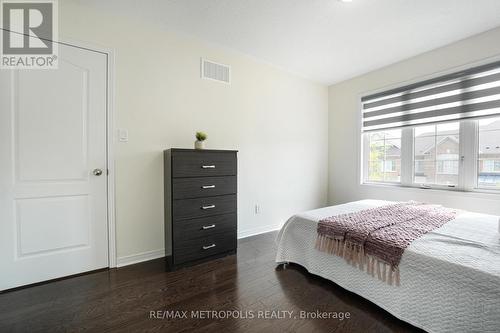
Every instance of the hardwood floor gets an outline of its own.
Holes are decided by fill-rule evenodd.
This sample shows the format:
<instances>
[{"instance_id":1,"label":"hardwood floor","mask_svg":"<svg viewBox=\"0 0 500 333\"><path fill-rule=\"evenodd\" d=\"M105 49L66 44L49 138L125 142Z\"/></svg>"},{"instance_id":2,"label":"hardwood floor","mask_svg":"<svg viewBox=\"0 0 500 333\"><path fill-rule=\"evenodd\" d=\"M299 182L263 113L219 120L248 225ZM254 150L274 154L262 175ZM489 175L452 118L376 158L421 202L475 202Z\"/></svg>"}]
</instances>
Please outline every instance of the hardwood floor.
<instances>
[{"instance_id":1,"label":"hardwood floor","mask_svg":"<svg viewBox=\"0 0 500 333\"><path fill-rule=\"evenodd\" d=\"M122 268L103 271L19 290L0 294L0 332L71 332L80 331L103 332L141 332L146 331L161 332L223 332L417 332L421 331L397 319L368 301L343 289L331 282L309 274L301 266L289 265L286 269L278 268L274 262L276 232L239 240L238 254L173 272L165 272L165 264L163 259L156 260ZM316 312L321 311L350 313L350 319L276 319L250 318L252 313L256 318L260 311L293 311L293 315L300 316L300 311ZM190 318L191 312L206 310L228 311L241 310L232 314L248 318L204 319ZM157 316L165 311L188 311L188 318L150 318L153 310Z\"/></svg>"}]
</instances>

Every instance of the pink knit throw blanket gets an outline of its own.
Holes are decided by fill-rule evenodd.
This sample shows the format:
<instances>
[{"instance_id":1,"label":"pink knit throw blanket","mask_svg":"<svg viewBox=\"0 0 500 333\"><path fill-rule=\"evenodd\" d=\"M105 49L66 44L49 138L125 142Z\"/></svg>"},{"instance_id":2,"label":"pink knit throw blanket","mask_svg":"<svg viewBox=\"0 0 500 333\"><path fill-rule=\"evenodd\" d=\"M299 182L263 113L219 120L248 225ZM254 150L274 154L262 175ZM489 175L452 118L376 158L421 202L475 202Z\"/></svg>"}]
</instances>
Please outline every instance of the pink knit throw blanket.
<instances>
[{"instance_id":1,"label":"pink knit throw blanket","mask_svg":"<svg viewBox=\"0 0 500 333\"><path fill-rule=\"evenodd\" d=\"M320 220L317 229L318 235L316 243L316 249L342 257L354 266L358 266L362 270L366 269L367 273L391 285L400 283L399 270L399 264L404 251L414 240L429 232L438 228L456 217L457 211L439 206L409 201L330 217Z\"/></svg>"}]
</instances>

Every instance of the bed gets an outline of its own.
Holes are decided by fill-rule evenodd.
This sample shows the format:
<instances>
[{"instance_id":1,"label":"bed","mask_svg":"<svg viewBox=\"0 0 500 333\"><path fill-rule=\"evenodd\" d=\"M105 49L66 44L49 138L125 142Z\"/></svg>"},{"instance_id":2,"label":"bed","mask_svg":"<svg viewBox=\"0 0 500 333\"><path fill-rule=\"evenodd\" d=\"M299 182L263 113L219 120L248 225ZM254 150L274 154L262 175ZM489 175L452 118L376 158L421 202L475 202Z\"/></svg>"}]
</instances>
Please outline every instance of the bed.
<instances>
[{"instance_id":1,"label":"bed","mask_svg":"<svg viewBox=\"0 0 500 333\"><path fill-rule=\"evenodd\" d=\"M399 286L391 286L346 263L344 259L315 249L318 221L323 218L387 205L394 202L376 200L364 200L313 210L295 215L288 220L278 234L276 262L280 264L285 263L296 263L306 268L308 272L330 280L342 287L371 301L400 319L429 332L500 332L500 235L498 229L499 217L495 216L468 212L462 212L455 219L415 240L405 251L399 265L401 282Z\"/></svg>"}]
</instances>

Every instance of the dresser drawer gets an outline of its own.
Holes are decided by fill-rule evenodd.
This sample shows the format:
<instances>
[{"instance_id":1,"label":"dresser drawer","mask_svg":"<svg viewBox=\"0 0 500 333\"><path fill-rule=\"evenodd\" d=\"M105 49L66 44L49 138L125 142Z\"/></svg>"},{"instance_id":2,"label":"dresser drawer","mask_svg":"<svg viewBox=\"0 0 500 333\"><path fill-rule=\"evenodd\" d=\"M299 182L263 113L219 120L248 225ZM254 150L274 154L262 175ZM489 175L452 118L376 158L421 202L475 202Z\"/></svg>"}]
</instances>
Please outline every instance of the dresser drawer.
<instances>
[{"instance_id":1,"label":"dresser drawer","mask_svg":"<svg viewBox=\"0 0 500 333\"><path fill-rule=\"evenodd\" d=\"M180 243L184 241L199 239L203 239L207 237L213 236L230 232L236 232L237 226L237 217L236 213L231 213L227 214L202 218L174 221L174 232L173 234L174 244Z\"/></svg>"},{"instance_id":2,"label":"dresser drawer","mask_svg":"<svg viewBox=\"0 0 500 333\"><path fill-rule=\"evenodd\" d=\"M237 190L237 185L236 176L226 176L222 177L211 177L189 178L177 178L172 180L172 193L174 199L180 199L193 198L231 194L235 194Z\"/></svg>"},{"instance_id":3,"label":"dresser drawer","mask_svg":"<svg viewBox=\"0 0 500 333\"><path fill-rule=\"evenodd\" d=\"M237 162L235 153L213 152L200 152L178 152L172 155L172 175L174 178L183 177L192 177L215 176L236 175L237 171Z\"/></svg>"},{"instance_id":4,"label":"dresser drawer","mask_svg":"<svg viewBox=\"0 0 500 333\"><path fill-rule=\"evenodd\" d=\"M172 215L174 221L193 218L203 217L235 212L237 204L236 199L236 195L226 195L224 196L208 197L192 199L173 200L173 208Z\"/></svg>"},{"instance_id":5,"label":"dresser drawer","mask_svg":"<svg viewBox=\"0 0 500 333\"><path fill-rule=\"evenodd\" d=\"M174 250L175 251L174 262L176 265L214 255L236 249L237 245L236 234L236 230L210 236L200 239L183 240L175 245Z\"/></svg>"}]
</instances>

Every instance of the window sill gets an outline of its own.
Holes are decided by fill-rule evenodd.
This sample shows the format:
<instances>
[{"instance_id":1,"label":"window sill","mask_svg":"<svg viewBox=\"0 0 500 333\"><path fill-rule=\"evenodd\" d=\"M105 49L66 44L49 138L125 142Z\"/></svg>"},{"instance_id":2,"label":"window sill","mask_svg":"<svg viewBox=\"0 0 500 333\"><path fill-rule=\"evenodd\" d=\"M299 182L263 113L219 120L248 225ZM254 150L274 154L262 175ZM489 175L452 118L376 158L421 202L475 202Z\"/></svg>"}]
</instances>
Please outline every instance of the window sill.
<instances>
[{"instance_id":1,"label":"window sill","mask_svg":"<svg viewBox=\"0 0 500 333\"><path fill-rule=\"evenodd\" d=\"M447 189L443 188L423 188L415 186L405 186L398 183L380 183L366 182L359 185L362 187L372 188L395 189L400 189L404 191L407 191L421 194L422 192L426 191L438 194L464 196L478 198L493 199L497 200L500 196L500 190L475 189L471 191L465 191L458 189L451 188Z\"/></svg>"}]
</instances>

